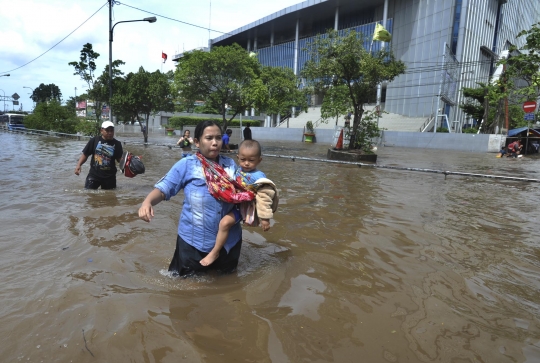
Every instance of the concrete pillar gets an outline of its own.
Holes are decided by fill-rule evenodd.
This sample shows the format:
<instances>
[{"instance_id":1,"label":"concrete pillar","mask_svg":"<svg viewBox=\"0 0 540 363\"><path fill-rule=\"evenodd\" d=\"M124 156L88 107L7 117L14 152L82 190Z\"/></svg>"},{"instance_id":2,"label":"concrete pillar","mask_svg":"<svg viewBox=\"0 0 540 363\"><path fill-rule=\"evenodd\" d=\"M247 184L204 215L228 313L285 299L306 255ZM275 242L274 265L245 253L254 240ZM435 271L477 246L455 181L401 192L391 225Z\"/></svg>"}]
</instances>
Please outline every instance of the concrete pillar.
<instances>
[{"instance_id":1,"label":"concrete pillar","mask_svg":"<svg viewBox=\"0 0 540 363\"><path fill-rule=\"evenodd\" d=\"M339 7L336 7L335 12L335 19L334 30L336 30L337 31L339 27Z\"/></svg>"},{"instance_id":2,"label":"concrete pillar","mask_svg":"<svg viewBox=\"0 0 540 363\"><path fill-rule=\"evenodd\" d=\"M270 42L270 46L273 46L274 44L274 24L272 23L271 27Z\"/></svg>"},{"instance_id":3,"label":"concrete pillar","mask_svg":"<svg viewBox=\"0 0 540 363\"><path fill-rule=\"evenodd\" d=\"M247 51L250 52L251 50L251 40L252 39L248 38L247 43Z\"/></svg>"},{"instance_id":4,"label":"concrete pillar","mask_svg":"<svg viewBox=\"0 0 540 363\"><path fill-rule=\"evenodd\" d=\"M256 52L257 52L257 31L255 28L254 42L253 51Z\"/></svg>"},{"instance_id":5,"label":"concrete pillar","mask_svg":"<svg viewBox=\"0 0 540 363\"><path fill-rule=\"evenodd\" d=\"M294 51L294 74L297 75L298 75L298 58L299 38L299 17L296 22L295 42Z\"/></svg>"}]
</instances>

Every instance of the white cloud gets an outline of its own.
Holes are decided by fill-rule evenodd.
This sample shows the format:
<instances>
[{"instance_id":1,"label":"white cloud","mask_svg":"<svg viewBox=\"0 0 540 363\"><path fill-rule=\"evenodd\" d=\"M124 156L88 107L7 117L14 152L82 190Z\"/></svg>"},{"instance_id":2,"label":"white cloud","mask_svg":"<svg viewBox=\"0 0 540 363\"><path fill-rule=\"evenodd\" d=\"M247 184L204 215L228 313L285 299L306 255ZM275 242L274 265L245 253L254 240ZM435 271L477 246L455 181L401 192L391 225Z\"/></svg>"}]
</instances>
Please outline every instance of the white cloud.
<instances>
[{"instance_id":1,"label":"white cloud","mask_svg":"<svg viewBox=\"0 0 540 363\"><path fill-rule=\"evenodd\" d=\"M104 0L75 0L71 1L57 0L0 0L0 74L11 73L11 77L0 77L0 87L8 97L16 92L20 95L24 110L30 110L32 103L28 94L30 90L22 87L36 88L42 83L53 83L60 87L64 101L75 94L75 86L79 95L83 90L83 82L73 74L73 69L67 63L79 60L80 51L85 43L91 43L100 56L96 62L100 74L109 59L108 8L107 4L95 15L87 21L89 17L108 1ZM141 65L148 71L160 70L165 71L174 70L174 64L171 60L175 53L207 45L209 34L208 29L202 29L168 19L174 19L208 28L209 24L214 29L224 32L231 31L298 2L300 0L275 0L271 2L263 2L248 0L212 0L210 17L210 0L195 1L191 0L174 1L138 0L127 0L113 6L113 23L154 16L148 12L157 14L157 22L152 24L141 22L117 24L114 30L114 38L112 50L113 59L121 59L127 63L121 68L125 73L136 72ZM53 46L79 26L81 27L49 52L26 66L21 67ZM167 63L162 64L161 51L168 55ZM211 32L212 39L219 36L220 32Z\"/></svg>"}]
</instances>

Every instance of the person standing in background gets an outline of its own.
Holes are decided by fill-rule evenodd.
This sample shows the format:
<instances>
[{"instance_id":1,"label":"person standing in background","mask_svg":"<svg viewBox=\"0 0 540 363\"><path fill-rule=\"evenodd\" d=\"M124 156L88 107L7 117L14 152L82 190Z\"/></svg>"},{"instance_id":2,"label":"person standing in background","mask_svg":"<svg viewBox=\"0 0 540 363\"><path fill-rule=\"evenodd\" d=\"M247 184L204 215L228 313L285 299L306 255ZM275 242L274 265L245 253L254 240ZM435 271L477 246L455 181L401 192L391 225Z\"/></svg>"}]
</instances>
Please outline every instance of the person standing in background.
<instances>
[{"instance_id":1,"label":"person standing in background","mask_svg":"<svg viewBox=\"0 0 540 363\"><path fill-rule=\"evenodd\" d=\"M183 152L182 153L182 157L186 157L190 155L190 153L192 150L191 145L193 144L193 140L190 136L190 132L189 130L185 130L183 136L178 140L177 145L181 147Z\"/></svg>"},{"instance_id":2,"label":"person standing in background","mask_svg":"<svg viewBox=\"0 0 540 363\"><path fill-rule=\"evenodd\" d=\"M247 124L243 131L244 140L252 140L252 132L250 128L250 124Z\"/></svg>"},{"instance_id":3,"label":"person standing in background","mask_svg":"<svg viewBox=\"0 0 540 363\"><path fill-rule=\"evenodd\" d=\"M225 148L225 152L230 152L231 150L229 145L230 139L231 133L232 135L232 131L231 129L227 129L222 139L223 145L224 150Z\"/></svg>"}]
</instances>

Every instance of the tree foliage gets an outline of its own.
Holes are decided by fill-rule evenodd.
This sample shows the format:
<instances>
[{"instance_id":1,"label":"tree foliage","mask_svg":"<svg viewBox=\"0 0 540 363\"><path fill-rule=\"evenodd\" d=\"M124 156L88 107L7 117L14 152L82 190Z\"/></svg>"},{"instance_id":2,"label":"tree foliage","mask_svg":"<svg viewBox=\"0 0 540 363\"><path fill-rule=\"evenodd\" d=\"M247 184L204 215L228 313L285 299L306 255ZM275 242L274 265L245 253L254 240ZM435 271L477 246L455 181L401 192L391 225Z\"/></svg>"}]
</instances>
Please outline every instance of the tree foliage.
<instances>
[{"instance_id":1,"label":"tree foliage","mask_svg":"<svg viewBox=\"0 0 540 363\"><path fill-rule=\"evenodd\" d=\"M72 134L76 132L76 126L78 123L74 112L70 111L67 107L63 106L56 100L54 100L47 102L41 102L37 104L32 114L27 116L24 122L26 127L32 129L52 131L67 133L71 133Z\"/></svg>"},{"instance_id":2,"label":"tree foliage","mask_svg":"<svg viewBox=\"0 0 540 363\"><path fill-rule=\"evenodd\" d=\"M118 91L113 96L113 107L117 109L119 113L123 114L130 120L139 120L139 115L145 115L145 122L140 122L144 137L144 141L148 142L148 121L150 114L162 111L172 111L174 107L172 100L170 83L173 76L172 72L167 74L163 73L158 70L152 73L145 71L142 66L137 73L130 73L124 78L123 82L118 83Z\"/></svg>"},{"instance_id":3,"label":"tree foliage","mask_svg":"<svg viewBox=\"0 0 540 363\"><path fill-rule=\"evenodd\" d=\"M46 102L51 100L55 100L61 103L62 99L62 94L60 91L59 87L54 84L55 83L44 85L46 84L41 83L38 87L34 89L31 98L36 103Z\"/></svg>"},{"instance_id":4,"label":"tree foliage","mask_svg":"<svg viewBox=\"0 0 540 363\"><path fill-rule=\"evenodd\" d=\"M330 118L336 118L336 125L339 116L346 114L352 110L352 106L348 87L341 84L336 86L325 89L323 101L321 107L321 116L323 121L327 123Z\"/></svg>"},{"instance_id":5,"label":"tree foliage","mask_svg":"<svg viewBox=\"0 0 540 363\"><path fill-rule=\"evenodd\" d=\"M236 44L230 46L212 48L210 52L197 50L187 53L179 60L174 77L175 88L182 103L192 105L196 101L203 101L210 107L219 111L222 117L224 131L229 121L239 114L257 105L263 104L268 94L267 89L260 78L262 70L257 58L248 54L243 48ZM230 114L226 115L229 108Z\"/></svg>"},{"instance_id":6,"label":"tree foliage","mask_svg":"<svg viewBox=\"0 0 540 363\"><path fill-rule=\"evenodd\" d=\"M101 117L102 104L108 100L108 92L106 92L106 84L101 80L96 77L96 59L101 55L93 50L92 44L86 43L80 52L80 58L79 62L74 61L69 63L69 65L74 67L74 75L78 75L88 86L88 96L94 101L96 118L96 129L99 129L99 125Z\"/></svg>"},{"instance_id":7,"label":"tree foliage","mask_svg":"<svg viewBox=\"0 0 540 363\"><path fill-rule=\"evenodd\" d=\"M405 71L405 64L395 59L393 53L385 48L381 51L371 52L363 47L366 40L362 34L351 30L343 35L336 31L330 30L325 34L317 36L306 48L309 58L304 67L301 74L307 81L312 92L330 96L325 107L328 115L338 111L345 112L346 107L339 107L347 103L343 96L346 88L348 100L354 113L354 119L351 132L350 148L359 149L369 152L371 145L370 140L379 134L378 128L360 122L364 112L364 105L373 99L378 84L391 81ZM340 89L333 90L334 86Z\"/></svg>"},{"instance_id":8,"label":"tree foliage","mask_svg":"<svg viewBox=\"0 0 540 363\"><path fill-rule=\"evenodd\" d=\"M98 132L102 114L102 106L109 103L109 65L104 66L104 70L100 76L96 76L96 59L101 55L94 51L91 43L85 43L80 53L80 58L78 62L74 61L69 63L75 70L74 75L78 75L88 86L87 97L94 102L96 121L96 132ZM123 72L118 68L122 65L126 63L121 60L114 60L112 63L112 75L113 79L112 84L113 91L117 88L119 88L118 84L122 82L122 78Z\"/></svg>"},{"instance_id":9,"label":"tree foliage","mask_svg":"<svg viewBox=\"0 0 540 363\"><path fill-rule=\"evenodd\" d=\"M269 114L287 114L294 106L299 110L307 110L307 104L306 95L299 89L298 80L291 68L272 67L264 66L261 72L261 79L268 91L268 96L261 99L257 106L260 110Z\"/></svg>"},{"instance_id":10,"label":"tree foliage","mask_svg":"<svg viewBox=\"0 0 540 363\"><path fill-rule=\"evenodd\" d=\"M479 87L475 88L463 88L463 96L465 99L463 103L458 106L463 110L464 114L465 113L474 119L478 120L482 120L484 113L484 104L487 93L487 88L488 86L484 83L477 83Z\"/></svg>"},{"instance_id":11,"label":"tree foliage","mask_svg":"<svg viewBox=\"0 0 540 363\"><path fill-rule=\"evenodd\" d=\"M517 98L517 102L522 102L530 100L537 100L540 96L540 23L535 23L530 30L524 30L519 33L517 37L525 36L526 43L523 49L519 49L515 46L511 46L509 50L509 56L500 60L498 64L506 65L505 77L501 77L500 82L503 82L508 92L514 94Z\"/></svg>"},{"instance_id":12,"label":"tree foliage","mask_svg":"<svg viewBox=\"0 0 540 363\"><path fill-rule=\"evenodd\" d=\"M74 75L78 75L88 86L88 95L94 101L96 118L96 128L99 128L99 122L101 118L102 103L107 100L103 96L103 84L97 79L95 74L96 68L96 59L101 55L93 50L92 44L86 43L80 52L80 58L79 62L74 61L69 63L69 65L73 66L75 70Z\"/></svg>"}]
</instances>

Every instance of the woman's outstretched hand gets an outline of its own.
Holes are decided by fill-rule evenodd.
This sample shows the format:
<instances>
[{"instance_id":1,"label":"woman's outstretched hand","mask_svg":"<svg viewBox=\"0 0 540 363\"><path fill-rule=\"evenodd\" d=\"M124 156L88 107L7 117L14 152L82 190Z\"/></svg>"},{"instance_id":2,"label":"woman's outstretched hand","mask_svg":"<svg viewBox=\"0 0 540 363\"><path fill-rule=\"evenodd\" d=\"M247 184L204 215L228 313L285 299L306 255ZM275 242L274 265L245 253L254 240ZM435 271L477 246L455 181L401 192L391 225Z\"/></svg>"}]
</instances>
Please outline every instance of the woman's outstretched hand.
<instances>
[{"instance_id":1,"label":"woman's outstretched hand","mask_svg":"<svg viewBox=\"0 0 540 363\"><path fill-rule=\"evenodd\" d=\"M162 201L165 197L163 193L159 189L155 189L151 192L150 192L143 202L138 212L139 218L149 223L154 216L154 212L153 207L154 206Z\"/></svg>"}]
</instances>

